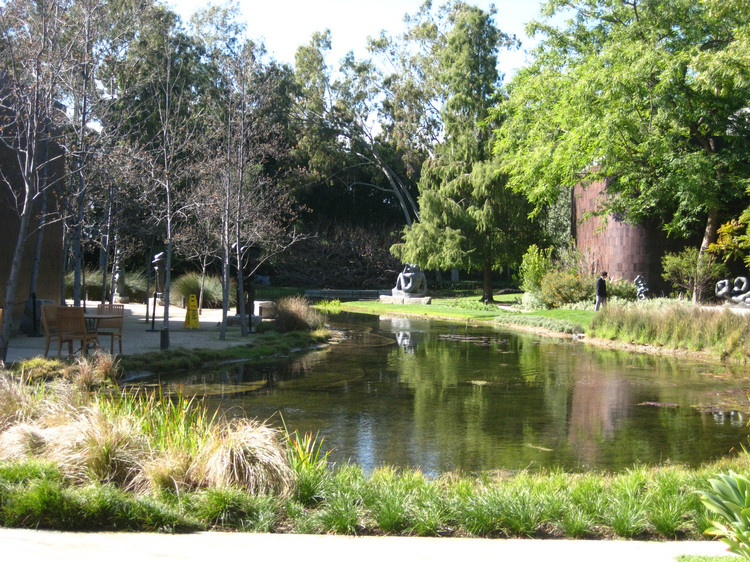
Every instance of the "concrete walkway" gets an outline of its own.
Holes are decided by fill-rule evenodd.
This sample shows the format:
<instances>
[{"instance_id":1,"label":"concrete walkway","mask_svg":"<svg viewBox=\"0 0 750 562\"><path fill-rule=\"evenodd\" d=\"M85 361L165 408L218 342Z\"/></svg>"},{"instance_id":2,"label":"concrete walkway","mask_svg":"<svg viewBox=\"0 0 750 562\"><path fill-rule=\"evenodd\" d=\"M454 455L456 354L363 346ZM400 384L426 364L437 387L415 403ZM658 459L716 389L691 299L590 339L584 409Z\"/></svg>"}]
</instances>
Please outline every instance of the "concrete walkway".
<instances>
[{"instance_id":1,"label":"concrete walkway","mask_svg":"<svg viewBox=\"0 0 750 562\"><path fill-rule=\"evenodd\" d=\"M404 560L411 562L486 562L529 561L560 562L572 561L613 562L661 562L674 561L680 555L722 556L727 554L725 545L717 542L658 542L612 541L460 539L385 537L365 537L257 534L206 532L183 535L128 533L69 533L15 529L0 529L1 560L31 562L157 562L161 561L200 562L219 560L285 561L300 560L307 562L360 562L364 561L393 562Z\"/></svg>"},{"instance_id":2,"label":"concrete walkway","mask_svg":"<svg viewBox=\"0 0 750 562\"><path fill-rule=\"evenodd\" d=\"M170 306L169 336L170 348L220 348L246 343L247 339L241 337L239 324L228 327L225 341L219 339L219 325L222 319L222 309L204 309L199 318L199 330L184 328L186 310L175 306ZM163 307L156 306L156 320L153 324L155 331L151 331L152 321L146 322L146 304L125 304L125 319L123 329L123 354L133 354L159 350L161 342L161 330L163 319ZM7 363L36 356L43 356L45 347L45 338L40 326L41 337L30 337L22 333L17 333L11 336L7 357ZM48 357L57 357L57 342L53 338ZM97 301L88 301L86 310L96 312ZM105 350L109 350L110 339L106 337L100 341ZM231 309L228 317L233 320L235 311ZM63 357L67 356L67 347L63 346ZM153 308L149 308L150 319Z\"/></svg>"}]
</instances>

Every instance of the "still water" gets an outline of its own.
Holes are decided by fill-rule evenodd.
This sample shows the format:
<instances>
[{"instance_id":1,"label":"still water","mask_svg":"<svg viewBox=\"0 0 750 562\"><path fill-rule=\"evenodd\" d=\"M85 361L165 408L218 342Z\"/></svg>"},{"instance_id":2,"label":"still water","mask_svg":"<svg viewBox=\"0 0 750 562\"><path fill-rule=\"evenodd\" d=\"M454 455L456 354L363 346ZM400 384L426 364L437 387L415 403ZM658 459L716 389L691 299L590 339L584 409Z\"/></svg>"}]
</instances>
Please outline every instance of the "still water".
<instances>
[{"instance_id":1,"label":"still water","mask_svg":"<svg viewBox=\"0 0 750 562\"><path fill-rule=\"evenodd\" d=\"M723 366L597 349L569 340L548 339L496 329L417 319L342 314L330 318L330 324L342 333L342 342L289 360L266 366L232 365L161 380L165 390L206 395L208 403L231 416L243 415L281 425L280 412L290 430L319 432L334 461L352 460L368 471L382 464L421 469L431 474L458 469L465 471L536 468L557 466L570 470L620 470L636 463L663 463L672 461L694 465L723 456L748 444L747 419L730 404L738 397L744 397L750 383Z\"/></svg>"}]
</instances>

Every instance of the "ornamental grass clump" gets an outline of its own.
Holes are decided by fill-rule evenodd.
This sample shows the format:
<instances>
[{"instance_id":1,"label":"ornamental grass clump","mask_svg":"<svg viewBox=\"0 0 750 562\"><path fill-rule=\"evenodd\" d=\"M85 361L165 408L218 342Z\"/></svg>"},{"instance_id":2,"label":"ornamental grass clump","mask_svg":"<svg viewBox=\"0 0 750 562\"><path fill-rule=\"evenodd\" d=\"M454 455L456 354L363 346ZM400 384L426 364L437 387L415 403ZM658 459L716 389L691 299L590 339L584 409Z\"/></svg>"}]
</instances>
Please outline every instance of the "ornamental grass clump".
<instances>
[{"instance_id":1,"label":"ornamental grass clump","mask_svg":"<svg viewBox=\"0 0 750 562\"><path fill-rule=\"evenodd\" d=\"M302 331L312 331L320 329L324 326L325 318L323 314L311 307L307 298L303 296L291 296L280 299L277 303L277 312L276 327L279 332Z\"/></svg>"},{"instance_id":2,"label":"ornamental grass clump","mask_svg":"<svg viewBox=\"0 0 750 562\"><path fill-rule=\"evenodd\" d=\"M115 384L119 374L119 361L115 356L97 349L97 351L89 356L80 357L71 365L63 369L63 376L72 382L77 389L85 391L103 387L109 385Z\"/></svg>"},{"instance_id":3,"label":"ornamental grass clump","mask_svg":"<svg viewBox=\"0 0 750 562\"><path fill-rule=\"evenodd\" d=\"M278 499L273 496L265 495L252 495L243 490L228 488L216 488L200 491L188 500L190 514L212 527L227 529L235 529L248 532L271 532L279 519Z\"/></svg>"},{"instance_id":4,"label":"ornamental grass clump","mask_svg":"<svg viewBox=\"0 0 750 562\"><path fill-rule=\"evenodd\" d=\"M58 465L62 473L69 479L81 483L94 482L115 484L125 489L132 489L137 481L141 465L147 454L147 442L129 418L111 419L102 412L94 408L72 413L68 424L42 429L46 442L43 456Z\"/></svg>"},{"instance_id":5,"label":"ornamental grass clump","mask_svg":"<svg viewBox=\"0 0 750 562\"><path fill-rule=\"evenodd\" d=\"M223 303L223 289L221 279L215 276L206 276L204 279L199 273L191 272L181 276L172 282L170 293L170 303L176 306L181 306L188 302L190 294L194 294L198 299L202 289L202 306L208 308L221 308ZM236 290L233 286L229 292L229 306L234 306L236 303Z\"/></svg>"},{"instance_id":6,"label":"ornamental grass clump","mask_svg":"<svg viewBox=\"0 0 750 562\"><path fill-rule=\"evenodd\" d=\"M280 432L254 420L239 419L229 422L224 426L215 428L198 453L189 472L190 479L203 487L242 488L253 494L275 494L283 497L291 494L294 488L294 474L288 463L283 447L280 442Z\"/></svg>"},{"instance_id":7,"label":"ornamental grass clump","mask_svg":"<svg viewBox=\"0 0 750 562\"><path fill-rule=\"evenodd\" d=\"M38 409L41 401L36 393L29 392L28 387L22 380L14 377L9 373L0 373L0 432L19 422L35 417L35 413Z\"/></svg>"}]
</instances>

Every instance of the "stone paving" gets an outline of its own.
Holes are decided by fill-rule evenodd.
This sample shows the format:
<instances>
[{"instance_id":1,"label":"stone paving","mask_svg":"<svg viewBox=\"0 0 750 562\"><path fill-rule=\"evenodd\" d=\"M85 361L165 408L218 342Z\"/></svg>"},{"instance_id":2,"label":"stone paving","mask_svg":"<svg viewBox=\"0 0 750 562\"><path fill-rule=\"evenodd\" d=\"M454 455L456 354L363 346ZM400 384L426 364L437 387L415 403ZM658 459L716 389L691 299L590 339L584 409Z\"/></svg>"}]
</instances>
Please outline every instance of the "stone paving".
<instances>
[{"instance_id":1,"label":"stone paving","mask_svg":"<svg viewBox=\"0 0 750 562\"><path fill-rule=\"evenodd\" d=\"M204 309L199 317L199 330L184 328L186 312L183 308L170 306L169 333L170 348L220 348L241 344L247 340L241 337L239 325L235 323L227 328L226 340L221 341L219 327L222 317L222 309ZM146 304L125 304L125 317L123 329L123 354L133 354L159 350L161 345L161 329L163 325L163 307L156 306L156 321L151 320L153 307L149 308L149 323L146 322ZM11 338L6 359L9 362L45 354L45 338L40 326L41 337L31 337L21 333L14 334ZM57 357L57 342L53 338L48 357ZM97 301L88 301L87 311L96 311ZM104 337L101 342L105 349L109 350L109 337ZM230 321L235 319L235 312L233 308L229 312ZM67 356L67 347L63 345L63 357Z\"/></svg>"}]
</instances>

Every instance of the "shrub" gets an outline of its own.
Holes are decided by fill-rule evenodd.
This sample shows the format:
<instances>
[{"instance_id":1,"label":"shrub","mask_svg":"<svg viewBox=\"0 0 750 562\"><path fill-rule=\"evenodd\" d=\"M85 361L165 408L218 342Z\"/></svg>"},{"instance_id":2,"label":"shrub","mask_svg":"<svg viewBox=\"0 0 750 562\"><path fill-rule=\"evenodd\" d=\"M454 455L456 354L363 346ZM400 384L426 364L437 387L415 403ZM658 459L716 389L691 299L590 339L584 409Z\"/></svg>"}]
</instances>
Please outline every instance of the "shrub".
<instances>
[{"instance_id":1,"label":"shrub","mask_svg":"<svg viewBox=\"0 0 750 562\"><path fill-rule=\"evenodd\" d=\"M664 270L662 277L676 288L682 290L688 295L692 295L694 288L698 288L699 296L708 292L713 293L709 290L713 283L728 274L727 268L724 264L713 261L712 257L706 256L699 260L699 249L695 247L689 247L678 253L666 253L662 259L662 266Z\"/></svg>"},{"instance_id":2,"label":"shrub","mask_svg":"<svg viewBox=\"0 0 750 562\"><path fill-rule=\"evenodd\" d=\"M608 283L607 290L608 301L613 298L621 299L627 301L635 301L637 298L636 288L634 283L624 279L619 279L617 280L613 280Z\"/></svg>"},{"instance_id":3,"label":"shrub","mask_svg":"<svg viewBox=\"0 0 750 562\"><path fill-rule=\"evenodd\" d=\"M574 303L580 301L593 299L594 290L594 286L591 278L587 278L578 273L573 270L565 269L567 270L556 270L548 273L543 277L540 288L540 297L542 301L547 308L556 308L564 304Z\"/></svg>"},{"instance_id":4,"label":"shrub","mask_svg":"<svg viewBox=\"0 0 750 562\"><path fill-rule=\"evenodd\" d=\"M310 306L309 302L305 296L294 296L280 299L277 304L277 310L278 316L276 322L276 327L279 332L302 331L316 330L323 327L325 318L322 314Z\"/></svg>"},{"instance_id":5,"label":"shrub","mask_svg":"<svg viewBox=\"0 0 750 562\"><path fill-rule=\"evenodd\" d=\"M522 263L520 267L521 285L521 289L526 292L534 293L539 291L543 277L552 270L553 265L551 257L553 249L552 247L542 250L534 244L528 248L526 253L522 259Z\"/></svg>"},{"instance_id":6,"label":"shrub","mask_svg":"<svg viewBox=\"0 0 750 562\"><path fill-rule=\"evenodd\" d=\"M537 292L524 292L521 301L521 307L525 310L537 310L544 309L545 305Z\"/></svg>"}]
</instances>

